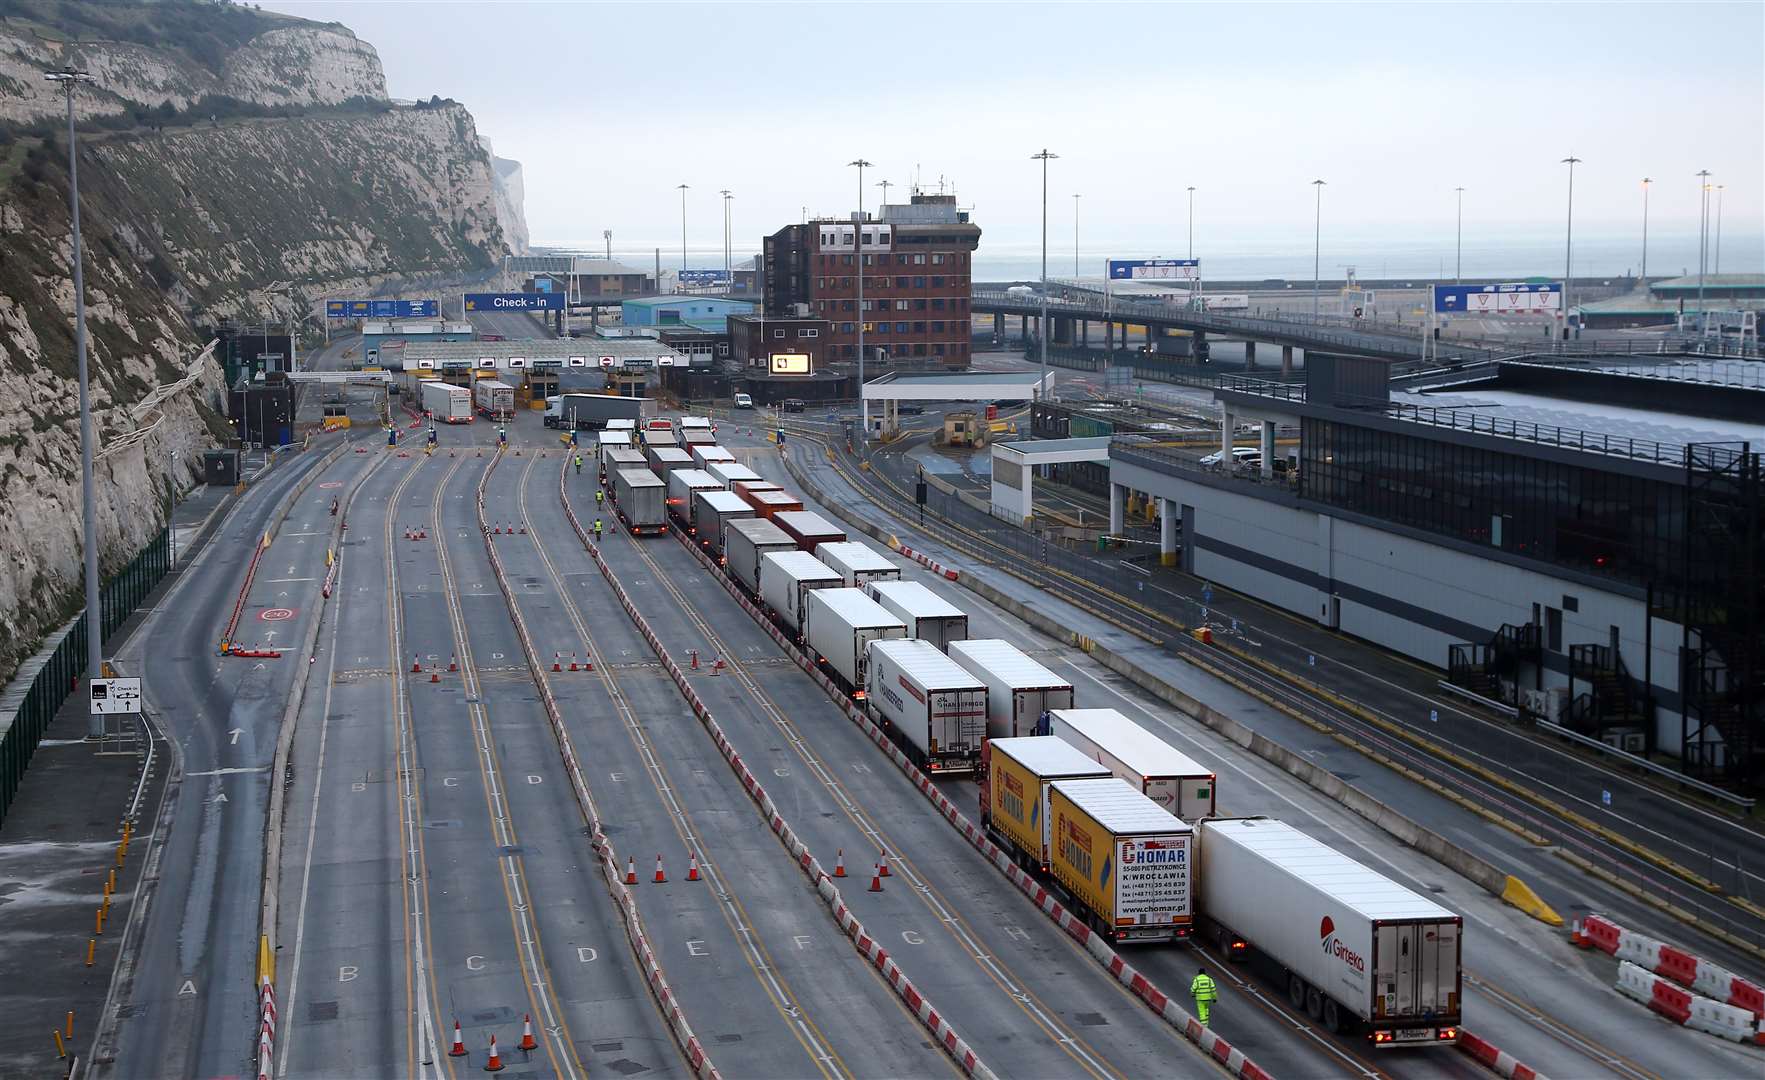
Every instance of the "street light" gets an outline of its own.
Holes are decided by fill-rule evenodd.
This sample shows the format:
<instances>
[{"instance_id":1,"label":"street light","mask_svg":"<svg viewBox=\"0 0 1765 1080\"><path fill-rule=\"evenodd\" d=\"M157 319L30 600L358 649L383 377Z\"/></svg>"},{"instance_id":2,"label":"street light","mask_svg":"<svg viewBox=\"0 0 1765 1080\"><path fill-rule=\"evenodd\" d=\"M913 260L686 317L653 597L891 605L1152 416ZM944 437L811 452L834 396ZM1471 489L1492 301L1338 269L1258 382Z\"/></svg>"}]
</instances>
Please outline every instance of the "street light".
<instances>
[{"instance_id":1,"label":"street light","mask_svg":"<svg viewBox=\"0 0 1765 1080\"><path fill-rule=\"evenodd\" d=\"M1043 397L1047 392L1047 341L1049 334L1048 315L1047 241L1047 164L1049 160L1057 159L1058 155L1045 148L1030 159L1042 161L1042 252L1041 275L1041 311L1038 333L1040 341L1040 364L1041 370L1038 388Z\"/></svg>"},{"instance_id":2,"label":"street light","mask_svg":"<svg viewBox=\"0 0 1765 1080\"><path fill-rule=\"evenodd\" d=\"M603 236L605 244L605 251L607 262L611 262L610 244L613 233L611 229L603 230Z\"/></svg>"},{"instance_id":3,"label":"street light","mask_svg":"<svg viewBox=\"0 0 1765 1080\"><path fill-rule=\"evenodd\" d=\"M1559 162L1569 165L1565 252L1565 277L1563 289L1563 316L1564 320L1563 335L1566 340L1569 332L1569 314L1571 310L1572 270L1572 226L1573 204L1573 174L1575 165L1581 163L1583 159L1570 155Z\"/></svg>"},{"instance_id":4,"label":"street light","mask_svg":"<svg viewBox=\"0 0 1765 1080\"><path fill-rule=\"evenodd\" d=\"M686 213L686 195L689 185L683 183L677 186L681 193L682 248L681 276L678 280L679 287L683 292L685 288L684 273L687 267Z\"/></svg>"},{"instance_id":5,"label":"street light","mask_svg":"<svg viewBox=\"0 0 1765 1080\"><path fill-rule=\"evenodd\" d=\"M723 189L720 193L723 199L724 217L724 267L726 282L726 287L730 287L731 257L730 203L733 194L727 189Z\"/></svg>"},{"instance_id":6,"label":"street light","mask_svg":"<svg viewBox=\"0 0 1765 1080\"><path fill-rule=\"evenodd\" d=\"M1316 193L1316 204L1314 230L1314 265L1313 316L1315 322L1319 313L1319 283L1321 260L1321 188L1327 184L1323 179L1317 179L1312 182Z\"/></svg>"},{"instance_id":7,"label":"street light","mask_svg":"<svg viewBox=\"0 0 1765 1080\"><path fill-rule=\"evenodd\" d=\"M1708 229L1709 219L1708 208L1710 187L1708 179L1712 174L1707 170L1701 170L1696 174L1700 179L1700 242L1698 303L1700 327L1700 334L1707 334L1708 322L1705 310L1705 275L1708 251Z\"/></svg>"},{"instance_id":8,"label":"street light","mask_svg":"<svg viewBox=\"0 0 1765 1080\"><path fill-rule=\"evenodd\" d=\"M65 93L69 146L70 202L72 265L75 306L75 331L81 428L81 452L84 566L88 673L90 679L102 678L102 635L93 468L94 444L90 404L83 279L83 264L73 100L76 84L95 82L91 74L68 67L43 73L46 80L60 84ZM102 715L88 718L88 738L101 738L104 733Z\"/></svg>"},{"instance_id":9,"label":"street light","mask_svg":"<svg viewBox=\"0 0 1765 1080\"><path fill-rule=\"evenodd\" d=\"M887 206L887 192L888 188L895 185L886 179L878 182L876 186L882 188L882 200L881 205Z\"/></svg>"},{"instance_id":10,"label":"street light","mask_svg":"<svg viewBox=\"0 0 1765 1080\"><path fill-rule=\"evenodd\" d=\"M854 243L856 255L857 297L857 362L857 392L859 399L862 432L860 438L861 443L868 443L868 413L864 395L865 373L865 324L866 316L864 296L865 258L863 250L863 170L873 164L861 157L848 163L848 167L856 167L858 171L858 206L855 215Z\"/></svg>"},{"instance_id":11,"label":"street light","mask_svg":"<svg viewBox=\"0 0 1765 1080\"><path fill-rule=\"evenodd\" d=\"M1080 275L1079 232L1079 200L1083 197L1078 192L1072 195L1074 202L1074 233L1075 239L1074 262L1074 273L1075 279Z\"/></svg>"},{"instance_id":12,"label":"street light","mask_svg":"<svg viewBox=\"0 0 1765 1080\"><path fill-rule=\"evenodd\" d=\"M1647 264L1648 236L1648 212L1649 190L1652 178L1645 176L1642 180L1643 194L1642 255L1641 264L1641 281L1646 291L1648 277L1646 268Z\"/></svg>"},{"instance_id":13,"label":"street light","mask_svg":"<svg viewBox=\"0 0 1765 1080\"><path fill-rule=\"evenodd\" d=\"M1457 232L1455 262L1455 283L1462 284L1462 197L1465 189L1462 185L1454 189L1457 194Z\"/></svg>"},{"instance_id":14,"label":"street light","mask_svg":"<svg viewBox=\"0 0 1765 1080\"><path fill-rule=\"evenodd\" d=\"M1197 189L1194 185L1187 188L1188 198L1188 251L1187 258L1193 259L1194 194Z\"/></svg>"}]
</instances>

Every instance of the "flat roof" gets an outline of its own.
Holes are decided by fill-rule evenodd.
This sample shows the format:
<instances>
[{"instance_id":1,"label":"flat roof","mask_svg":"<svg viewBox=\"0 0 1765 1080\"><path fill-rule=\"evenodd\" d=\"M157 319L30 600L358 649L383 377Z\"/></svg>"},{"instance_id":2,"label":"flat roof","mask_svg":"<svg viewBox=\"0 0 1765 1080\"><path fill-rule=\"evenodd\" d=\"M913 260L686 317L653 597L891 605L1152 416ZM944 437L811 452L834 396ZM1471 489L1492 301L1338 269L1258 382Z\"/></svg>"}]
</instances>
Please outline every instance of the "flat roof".
<instances>
[{"instance_id":1,"label":"flat roof","mask_svg":"<svg viewBox=\"0 0 1765 1080\"><path fill-rule=\"evenodd\" d=\"M633 357L681 356L677 352L651 338L619 339L600 338L568 339L539 338L496 341L466 341L462 342L430 341L412 338L402 351L406 359L460 360L475 361L484 356L504 360L513 357L564 360L574 357L584 357L590 366L595 366L600 356Z\"/></svg>"},{"instance_id":2,"label":"flat roof","mask_svg":"<svg viewBox=\"0 0 1765 1080\"><path fill-rule=\"evenodd\" d=\"M1003 383L1032 387L1038 384L1041 378L1040 372L1033 370L978 373L907 373L891 372L871 381L865 385L889 384L901 386L935 386L941 388Z\"/></svg>"},{"instance_id":3,"label":"flat roof","mask_svg":"<svg viewBox=\"0 0 1765 1080\"><path fill-rule=\"evenodd\" d=\"M992 444L995 451L1009 451L1038 462L1045 457L1061 457L1067 460L1104 460L1107 456L1108 448L1112 440L1111 436L1019 440Z\"/></svg>"},{"instance_id":4,"label":"flat roof","mask_svg":"<svg viewBox=\"0 0 1765 1080\"><path fill-rule=\"evenodd\" d=\"M872 401L901 400L923 401L956 400L974 401L1019 400L1045 395L1055 380L1055 372L1049 371L1045 385L1041 373L1035 370L953 373L908 373L892 372L863 384L862 397Z\"/></svg>"},{"instance_id":5,"label":"flat roof","mask_svg":"<svg viewBox=\"0 0 1765 1080\"><path fill-rule=\"evenodd\" d=\"M1674 461L1681 459L1684 446L1697 443L1745 441L1765 442L1765 409L1760 412L1760 423L1749 423L1597 403L1572 401L1519 391L1494 389L1443 392L1431 394L1392 393L1393 401L1413 402L1423 408L1441 407L1515 423L1524 428L1535 425L1541 428L1575 430L1615 439L1657 444Z\"/></svg>"}]
</instances>

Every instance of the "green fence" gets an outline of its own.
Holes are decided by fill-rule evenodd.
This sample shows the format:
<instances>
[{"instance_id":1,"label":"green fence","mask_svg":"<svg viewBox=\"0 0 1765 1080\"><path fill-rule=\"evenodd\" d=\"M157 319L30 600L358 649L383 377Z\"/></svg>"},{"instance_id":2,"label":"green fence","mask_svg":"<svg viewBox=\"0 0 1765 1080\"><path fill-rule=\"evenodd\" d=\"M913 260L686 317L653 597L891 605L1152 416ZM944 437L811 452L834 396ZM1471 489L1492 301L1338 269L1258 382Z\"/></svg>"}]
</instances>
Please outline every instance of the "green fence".
<instances>
[{"instance_id":1,"label":"green fence","mask_svg":"<svg viewBox=\"0 0 1765 1080\"><path fill-rule=\"evenodd\" d=\"M9 724L0 736L0 824L3 820L44 732L86 668L87 626L83 613L60 633L60 641L23 664L10 689L0 696L0 722ZM106 582L100 596L103 635L108 638L137 608L169 570L169 535L163 529L124 569Z\"/></svg>"}]
</instances>

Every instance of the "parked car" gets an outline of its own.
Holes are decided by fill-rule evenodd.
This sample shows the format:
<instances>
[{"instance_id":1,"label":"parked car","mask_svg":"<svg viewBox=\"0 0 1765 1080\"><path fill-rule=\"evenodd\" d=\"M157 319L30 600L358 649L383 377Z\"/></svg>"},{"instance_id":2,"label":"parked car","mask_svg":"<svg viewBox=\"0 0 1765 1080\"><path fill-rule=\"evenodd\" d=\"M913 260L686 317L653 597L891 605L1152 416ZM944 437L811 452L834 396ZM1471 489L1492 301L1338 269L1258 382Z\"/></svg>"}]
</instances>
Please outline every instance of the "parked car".
<instances>
[{"instance_id":1,"label":"parked car","mask_svg":"<svg viewBox=\"0 0 1765 1080\"><path fill-rule=\"evenodd\" d=\"M751 395L744 393L736 393L733 398L733 406L737 409L754 409L754 403Z\"/></svg>"},{"instance_id":2,"label":"parked car","mask_svg":"<svg viewBox=\"0 0 1765 1080\"><path fill-rule=\"evenodd\" d=\"M788 413L801 413L806 411L806 404L802 399L794 398L786 398L781 403L781 411Z\"/></svg>"},{"instance_id":3,"label":"parked car","mask_svg":"<svg viewBox=\"0 0 1765 1080\"><path fill-rule=\"evenodd\" d=\"M1248 464L1252 463L1260 465L1261 459L1260 450L1250 447L1234 447L1231 456L1233 464ZM1218 467L1224 459L1222 451L1216 451L1201 458L1199 463L1207 467Z\"/></svg>"}]
</instances>

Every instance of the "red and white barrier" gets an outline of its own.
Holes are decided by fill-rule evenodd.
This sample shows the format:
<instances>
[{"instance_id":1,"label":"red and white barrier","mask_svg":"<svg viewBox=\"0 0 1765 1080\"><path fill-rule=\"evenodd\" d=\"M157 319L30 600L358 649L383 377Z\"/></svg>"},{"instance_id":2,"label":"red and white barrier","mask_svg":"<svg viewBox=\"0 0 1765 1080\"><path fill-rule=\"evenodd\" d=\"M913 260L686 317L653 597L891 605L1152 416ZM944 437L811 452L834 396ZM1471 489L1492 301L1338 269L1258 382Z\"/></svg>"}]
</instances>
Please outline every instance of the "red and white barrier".
<instances>
[{"instance_id":1,"label":"red and white barrier","mask_svg":"<svg viewBox=\"0 0 1765 1080\"><path fill-rule=\"evenodd\" d=\"M1591 915L1572 928L1571 941L1582 948L1597 948L1620 960L1632 963L1648 972L1660 975L1703 996L1748 1012L1755 1021L1765 1018L1765 988L1704 959L1636 931L1627 929L1601 915Z\"/></svg>"},{"instance_id":2,"label":"red and white barrier","mask_svg":"<svg viewBox=\"0 0 1765 1080\"><path fill-rule=\"evenodd\" d=\"M958 581L960 572L946 567L922 553L904 545L897 550L902 554L941 575L951 581Z\"/></svg>"},{"instance_id":3,"label":"red and white barrier","mask_svg":"<svg viewBox=\"0 0 1765 1080\"><path fill-rule=\"evenodd\" d=\"M1521 1063L1511 1055L1479 1037L1462 1031L1457 1049L1507 1080L1549 1080L1534 1069Z\"/></svg>"},{"instance_id":4,"label":"red and white barrier","mask_svg":"<svg viewBox=\"0 0 1765 1080\"><path fill-rule=\"evenodd\" d=\"M1618 991L1678 1024L1738 1042L1765 1045L1765 1034L1758 1019L1743 1008L1718 1002L1692 993L1667 978L1652 973L1627 960L1620 961L1617 985Z\"/></svg>"},{"instance_id":5,"label":"red and white barrier","mask_svg":"<svg viewBox=\"0 0 1765 1080\"><path fill-rule=\"evenodd\" d=\"M490 538L484 512L484 490L499 458L493 458L480 480L476 492L476 508L487 555L513 621L532 680L538 690L578 804L591 832L591 843L611 895L620 909L622 924L642 966L645 980L699 1080L721 1080L721 1075L693 1031L650 944L633 895L626 886L617 864L616 852L606 837L586 784L561 712L554 696L497 552Z\"/></svg>"},{"instance_id":6,"label":"red and white barrier","mask_svg":"<svg viewBox=\"0 0 1765 1080\"><path fill-rule=\"evenodd\" d=\"M683 536L676 535L794 662L823 688L845 714L910 779L919 790L962 835L1066 933L1084 946L1107 971L1159 1016L1242 1080L1270 1080L1268 1073L1182 1008L1176 1001L1122 959L1099 934L1062 906L1049 890L1024 871L955 806L909 758L798 649L746 597L706 553Z\"/></svg>"},{"instance_id":7,"label":"red and white barrier","mask_svg":"<svg viewBox=\"0 0 1765 1080\"><path fill-rule=\"evenodd\" d=\"M257 1080L269 1080L273 1075L274 1050L276 1026L276 1009L274 989L270 978L266 975L261 979L260 994L260 1024L257 1048Z\"/></svg>"},{"instance_id":8,"label":"red and white barrier","mask_svg":"<svg viewBox=\"0 0 1765 1080\"><path fill-rule=\"evenodd\" d=\"M832 878L778 810L773 800L734 748L680 666L671 657L578 520L568 500L560 472L560 498L572 529L614 592L620 604L663 665L773 831L832 912L836 922L858 950L882 974L886 981L966 1075L984 1080L994 1080L996 1075L911 981L849 909ZM675 532L691 550L699 550L688 539Z\"/></svg>"}]
</instances>

